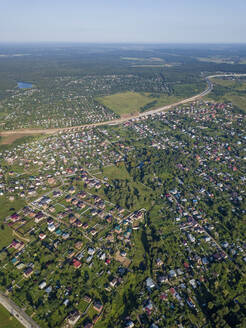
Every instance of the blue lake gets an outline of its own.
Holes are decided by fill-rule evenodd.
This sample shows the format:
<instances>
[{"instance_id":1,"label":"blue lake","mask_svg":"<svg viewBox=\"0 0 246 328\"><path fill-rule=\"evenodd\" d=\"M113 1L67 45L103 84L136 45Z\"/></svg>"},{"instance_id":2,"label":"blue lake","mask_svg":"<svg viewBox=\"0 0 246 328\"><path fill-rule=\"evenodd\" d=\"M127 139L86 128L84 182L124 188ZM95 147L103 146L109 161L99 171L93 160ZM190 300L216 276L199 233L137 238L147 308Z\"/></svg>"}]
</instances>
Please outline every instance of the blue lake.
<instances>
[{"instance_id":1,"label":"blue lake","mask_svg":"<svg viewBox=\"0 0 246 328\"><path fill-rule=\"evenodd\" d=\"M18 88L22 89L25 88L32 88L33 86L33 84L25 82L17 82Z\"/></svg>"}]
</instances>

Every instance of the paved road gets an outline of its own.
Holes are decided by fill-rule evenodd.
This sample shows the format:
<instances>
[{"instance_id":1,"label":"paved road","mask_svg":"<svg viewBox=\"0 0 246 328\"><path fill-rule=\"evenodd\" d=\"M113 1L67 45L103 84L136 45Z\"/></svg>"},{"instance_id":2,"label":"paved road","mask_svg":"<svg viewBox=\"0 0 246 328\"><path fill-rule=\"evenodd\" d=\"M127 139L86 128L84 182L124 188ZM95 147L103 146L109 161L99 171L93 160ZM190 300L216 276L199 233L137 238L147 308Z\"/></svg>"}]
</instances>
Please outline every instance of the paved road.
<instances>
[{"instance_id":1,"label":"paved road","mask_svg":"<svg viewBox=\"0 0 246 328\"><path fill-rule=\"evenodd\" d=\"M17 319L24 327L29 328L40 328L33 320L33 319L28 316L25 312L12 301L6 296L2 293L0 291L0 303Z\"/></svg>"},{"instance_id":2,"label":"paved road","mask_svg":"<svg viewBox=\"0 0 246 328\"><path fill-rule=\"evenodd\" d=\"M8 131L4 131L0 132L0 136L7 136L16 134L21 135L25 135L30 134L28 135L41 134L54 134L60 132L64 132L75 129L80 128L93 127L107 125L116 125L121 124L130 120L142 117L146 117L149 115L168 110L179 105L185 104L199 99L205 96L210 93L213 88L213 83L211 80L212 78L221 77L241 77L246 76L246 74L240 74L234 73L232 74L228 73L226 74L219 74L208 76L204 79L207 83L207 88L203 92L196 95L175 103L151 110L131 116L108 121L83 125L66 128L36 129L20 129Z\"/></svg>"}]
</instances>

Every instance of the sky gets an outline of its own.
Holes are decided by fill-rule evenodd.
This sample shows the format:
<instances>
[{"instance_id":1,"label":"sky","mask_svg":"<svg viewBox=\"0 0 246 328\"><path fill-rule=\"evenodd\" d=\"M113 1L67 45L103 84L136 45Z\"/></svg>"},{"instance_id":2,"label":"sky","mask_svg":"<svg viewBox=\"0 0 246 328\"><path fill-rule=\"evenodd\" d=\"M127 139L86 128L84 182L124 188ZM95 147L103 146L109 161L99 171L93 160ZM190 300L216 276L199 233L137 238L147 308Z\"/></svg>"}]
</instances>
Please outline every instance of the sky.
<instances>
[{"instance_id":1,"label":"sky","mask_svg":"<svg viewBox=\"0 0 246 328\"><path fill-rule=\"evenodd\" d=\"M141 0L0 0L0 42L75 42L108 43L246 43L246 0Z\"/></svg>"}]
</instances>

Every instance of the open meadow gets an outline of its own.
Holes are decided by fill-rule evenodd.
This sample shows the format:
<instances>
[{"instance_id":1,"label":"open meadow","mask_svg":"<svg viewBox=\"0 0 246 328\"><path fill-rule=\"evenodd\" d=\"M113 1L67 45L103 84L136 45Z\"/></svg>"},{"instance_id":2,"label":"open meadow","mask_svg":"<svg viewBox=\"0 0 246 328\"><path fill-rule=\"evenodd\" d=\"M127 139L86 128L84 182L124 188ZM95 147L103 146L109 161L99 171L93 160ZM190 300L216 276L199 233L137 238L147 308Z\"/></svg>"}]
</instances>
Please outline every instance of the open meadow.
<instances>
[{"instance_id":1,"label":"open meadow","mask_svg":"<svg viewBox=\"0 0 246 328\"><path fill-rule=\"evenodd\" d=\"M123 92L125 93L119 93L103 97L98 97L97 100L98 101L105 106L121 116L130 115L167 105L174 103L180 99L180 97L165 95L156 96L149 93Z\"/></svg>"},{"instance_id":2,"label":"open meadow","mask_svg":"<svg viewBox=\"0 0 246 328\"><path fill-rule=\"evenodd\" d=\"M118 93L111 95L97 98L98 101L116 113L122 116L126 115L127 114L134 114L140 111L140 108L146 105L152 101L146 94L139 93L133 92L125 92L123 93Z\"/></svg>"},{"instance_id":3,"label":"open meadow","mask_svg":"<svg viewBox=\"0 0 246 328\"><path fill-rule=\"evenodd\" d=\"M214 88L207 98L222 102L232 102L233 105L238 107L239 108L244 111L246 111L246 80L236 80L220 79L216 78L218 79L213 79L214 84Z\"/></svg>"}]
</instances>

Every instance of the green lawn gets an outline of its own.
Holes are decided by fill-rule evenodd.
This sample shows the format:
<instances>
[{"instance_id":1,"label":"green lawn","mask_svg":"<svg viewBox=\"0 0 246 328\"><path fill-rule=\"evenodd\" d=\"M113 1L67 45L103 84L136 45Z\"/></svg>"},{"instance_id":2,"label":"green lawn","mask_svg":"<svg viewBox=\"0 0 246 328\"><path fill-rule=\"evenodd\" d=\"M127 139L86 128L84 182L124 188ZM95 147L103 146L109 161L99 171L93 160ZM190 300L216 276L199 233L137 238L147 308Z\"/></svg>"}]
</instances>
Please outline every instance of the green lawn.
<instances>
[{"instance_id":1,"label":"green lawn","mask_svg":"<svg viewBox=\"0 0 246 328\"><path fill-rule=\"evenodd\" d=\"M89 303L88 303L83 300L81 300L78 306L79 311L82 313L84 313L84 312L87 308L89 305Z\"/></svg>"},{"instance_id":2,"label":"green lawn","mask_svg":"<svg viewBox=\"0 0 246 328\"><path fill-rule=\"evenodd\" d=\"M12 316L1 304L0 306L0 328L20 328L24 327L19 323L19 321Z\"/></svg>"},{"instance_id":3,"label":"green lawn","mask_svg":"<svg viewBox=\"0 0 246 328\"><path fill-rule=\"evenodd\" d=\"M24 235L27 234L28 231L31 230L31 229L34 225L34 221L32 219L28 219L25 225L24 225L20 228L19 228L17 232L19 232Z\"/></svg>"},{"instance_id":4,"label":"green lawn","mask_svg":"<svg viewBox=\"0 0 246 328\"><path fill-rule=\"evenodd\" d=\"M114 165L113 165L111 166L110 166L103 168L103 172L102 176L106 176L111 179L128 179L130 180L131 178L129 174L125 168L126 167L118 167Z\"/></svg>"},{"instance_id":5,"label":"green lawn","mask_svg":"<svg viewBox=\"0 0 246 328\"><path fill-rule=\"evenodd\" d=\"M12 233L12 229L6 225L5 224L2 230L2 226L1 224L0 233L0 250L4 247L8 246L12 241L14 238Z\"/></svg>"},{"instance_id":6,"label":"green lawn","mask_svg":"<svg viewBox=\"0 0 246 328\"><path fill-rule=\"evenodd\" d=\"M98 97L96 100L113 111L121 116L128 114L133 114L141 111L141 108L149 104L151 105L145 110L149 110L152 108L156 108L174 103L182 99L179 97L164 95L157 97L150 96L149 92L147 93L125 92L123 93L119 93L103 97Z\"/></svg>"}]
</instances>

